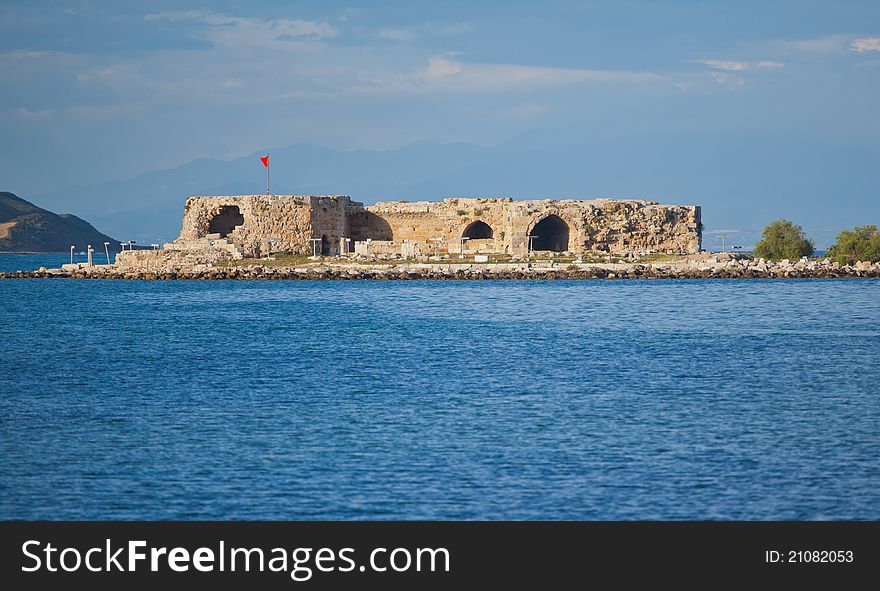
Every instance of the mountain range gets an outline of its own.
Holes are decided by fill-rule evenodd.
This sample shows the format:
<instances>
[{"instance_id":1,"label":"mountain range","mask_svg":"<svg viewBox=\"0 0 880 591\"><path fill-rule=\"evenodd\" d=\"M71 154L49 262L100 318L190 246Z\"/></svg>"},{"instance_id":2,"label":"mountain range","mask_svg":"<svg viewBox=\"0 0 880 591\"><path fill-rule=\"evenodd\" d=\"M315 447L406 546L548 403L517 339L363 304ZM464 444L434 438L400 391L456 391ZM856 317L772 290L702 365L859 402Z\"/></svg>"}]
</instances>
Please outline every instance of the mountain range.
<instances>
[{"instance_id":1,"label":"mountain range","mask_svg":"<svg viewBox=\"0 0 880 591\"><path fill-rule=\"evenodd\" d=\"M341 150L301 143L270 150L273 194L345 194L365 204L383 200L438 200L446 197L507 196L515 198L644 198L671 204L702 205L706 247L721 246L712 231L733 235L726 243L755 244L765 223L783 217L801 224L820 247L832 243L837 232L867 219L880 221L878 147L844 147L814 140L794 141L743 133L709 134L680 132L677 144L688 146L683 150L665 150L669 131L625 136L589 137L581 133L534 132L491 147L462 143L419 142L394 150ZM145 243L173 240L179 232L184 200L190 195L264 193L266 172L259 160L260 152L230 160L198 159L175 168L149 172L125 181L70 187L33 197L35 201L53 209L77 212L118 237ZM818 156L827 167L806 166Z\"/></svg>"},{"instance_id":2,"label":"mountain range","mask_svg":"<svg viewBox=\"0 0 880 591\"><path fill-rule=\"evenodd\" d=\"M85 251L88 245L92 245L98 251L104 251L103 242L109 242L109 250L116 252L119 248L119 242L96 230L92 225L80 218L71 214L56 214L41 208L9 192L0 192L0 251L9 252L68 252L69 247L74 245L77 251Z\"/></svg>"}]
</instances>

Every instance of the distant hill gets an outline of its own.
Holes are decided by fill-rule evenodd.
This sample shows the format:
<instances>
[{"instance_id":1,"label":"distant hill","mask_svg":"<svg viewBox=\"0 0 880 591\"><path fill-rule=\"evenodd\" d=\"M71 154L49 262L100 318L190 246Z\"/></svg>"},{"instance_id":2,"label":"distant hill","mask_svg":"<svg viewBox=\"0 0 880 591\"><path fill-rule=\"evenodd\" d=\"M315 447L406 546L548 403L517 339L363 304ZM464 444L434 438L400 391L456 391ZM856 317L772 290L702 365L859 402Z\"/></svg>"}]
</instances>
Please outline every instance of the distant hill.
<instances>
[{"instance_id":1,"label":"distant hill","mask_svg":"<svg viewBox=\"0 0 880 591\"><path fill-rule=\"evenodd\" d=\"M122 239L133 239L143 243L172 241L179 235L185 199L192 195L219 195L263 193L265 189L265 170L257 158L264 152L230 160L198 159L172 169L149 172L125 181L68 187L39 196L39 201L52 208L73 211L86 216ZM383 151L359 150L338 150L301 143L271 150L272 191L277 194L344 194L364 202L422 197L413 194L409 188L428 179L442 177L481 161L488 149L472 144L419 142L399 149ZM423 195L434 199L440 195Z\"/></svg>"},{"instance_id":2,"label":"distant hill","mask_svg":"<svg viewBox=\"0 0 880 591\"><path fill-rule=\"evenodd\" d=\"M72 244L79 251L84 251L89 243L98 251L103 251L103 242L110 242L110 251L119 251L119 242L100 232L87 222L71 214L56 214L41 208L9 192L0 192L0 252L67 252Z\"/></svg>"}]
</instances>

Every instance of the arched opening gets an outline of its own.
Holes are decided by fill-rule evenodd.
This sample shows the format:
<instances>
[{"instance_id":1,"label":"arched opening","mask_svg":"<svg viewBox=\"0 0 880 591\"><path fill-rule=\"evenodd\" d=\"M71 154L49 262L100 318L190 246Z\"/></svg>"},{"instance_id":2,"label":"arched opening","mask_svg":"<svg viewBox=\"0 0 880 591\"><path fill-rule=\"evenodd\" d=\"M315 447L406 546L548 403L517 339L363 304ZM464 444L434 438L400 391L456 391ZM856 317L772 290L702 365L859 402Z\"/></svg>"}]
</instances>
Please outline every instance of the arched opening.
<instances>
[{"instance_id":1,"label":"arched opening","mask_svg":"<svg viewBox=\"0 0 880 591\"><path fill-rule=\"evenodd\" d=\"M325 233L321 238L321 255L326 256L331 254L330 249L330 241Z\"/></svg>"},{"instance_id":2,"label":"arched opening","mask_svg":"<svg viewBox=\"0 0 880 591\"><path fill-rule=\"evenodd\" d=\"M481 220L477 220L468 225L464 230L462 234L462 238L467 238L472 240L489 239L493 239L493 231L491 227Z\"/></svg>"},{"instance_id":3,"label":"arched opening","mask_svg":"<svg viewBox=\"0 0 880 591\"><path fill-rule=\"evenodd\" d=\"M537 223L529 233L530 237L535 237L532 241L532 250L538 250L562 252L568 250L569 234L569 229L568 224L557 215L550 215Z\"/></svg>"},{"instance_id":4,"label":"arched opening","mask_svg":"<svg viewBox=\"0 0 880 591\"><path fill-rule=\"evenodd\" d=\"M222 206L217 214L213 216L209 222L208 229L208 234L218 234L222 237L225 237L233 231L236 227L241 226L244 222L244 218L240 211L238 206Z\"/></svg>"},{"instance_id":5,"label":"arched opening","mask_svg":"<svg viewBox=\"0 0 880 591\"><path fill-rule=\"evenodd\" d=\"M363 241L369 239L379 241L389 241L393 240L393 233L390 224L384 219L374 213L367 211L360 211L350 215L348 219L352 242Z\"/></svg>"}]
</instances>

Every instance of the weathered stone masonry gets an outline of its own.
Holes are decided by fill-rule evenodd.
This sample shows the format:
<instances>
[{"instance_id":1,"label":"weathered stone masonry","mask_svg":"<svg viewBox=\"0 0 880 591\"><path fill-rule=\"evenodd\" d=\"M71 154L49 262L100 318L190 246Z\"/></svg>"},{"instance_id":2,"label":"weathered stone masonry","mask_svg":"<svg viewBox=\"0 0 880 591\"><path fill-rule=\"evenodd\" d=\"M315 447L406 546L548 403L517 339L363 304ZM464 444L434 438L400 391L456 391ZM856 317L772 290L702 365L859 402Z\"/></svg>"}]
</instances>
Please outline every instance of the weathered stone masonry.
<instances>
[{"instance_id":1,"label":"weathered stone masonry","mask_svg":"<svg viewBox=\"0 0 880 591\"><path fill-rule=\"evenodd\" d=\"M346 233L346 211L352 205L348 197L328 196L299 196L241 195L227 196L191 197L185 203L183 223L180 237L170 246L175 247L185 247L206 238L225 239L240 247L244 254L251 255L268 249L275 252L304 252L311 249L310 238L322 238L327 243L336 243L338 251L339 238Z\"/></svg>"},{"instance_id":2,"label":"weathered stone masonry","mask_svg":"<svg viewBox=\"0 0 880 591\"><path fill-rule=\"evenodd\" d=\"M696 206L669 206L641 200L514 200L510 198L476 198L472 199L446 199L441 202L386 202L364 207L353 207L349 219L351 234L359 241L368 238L440 245L449 252L469 251L520 254L529 250L529 236L533 236L531 249L578 253L596 251L616 253L633 252L692 253L700 251L701 241L700 207Z\"/></svg>"},{"instance_id":3,"label":"weathered stone masonry","mask_svg":"<svg viewBox=\"0 0 880 591\"><path fill-rule=\"evenodd\" d=\"M464 252L524 254L530 249L584 254L589 252L626 253L697 253L701 247L700 206L676 206L641 200L514 200L510 198L454 198L436 202L383 202L367 206L341 196L241 195L237 196L194 196L186 200L181 237L166 246L166 258L187 257L191 262L200 256L204 262L279 252L333 255L351 252L413 255ZM137 252L121 257L122 264L137 264Z\"/></svg>"}]
</instances>

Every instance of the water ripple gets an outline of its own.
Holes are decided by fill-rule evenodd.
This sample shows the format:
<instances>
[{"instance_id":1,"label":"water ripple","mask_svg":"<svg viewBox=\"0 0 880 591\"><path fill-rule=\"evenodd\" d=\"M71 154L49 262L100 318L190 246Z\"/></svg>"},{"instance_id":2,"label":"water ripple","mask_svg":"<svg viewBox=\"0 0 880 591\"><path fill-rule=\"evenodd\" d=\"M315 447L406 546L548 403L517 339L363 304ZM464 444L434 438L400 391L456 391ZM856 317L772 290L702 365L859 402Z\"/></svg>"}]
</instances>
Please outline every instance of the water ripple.
<instances>
[{"instance_id":1,"label":"water ripple","mask_svg":"<svg viewBox=\"0 0 880 591\"><path fill-rule=\"evenodd\" d=\"M405 282L160 282L19 280L0 282L2 307L0 375L0 518L321 519L559 519L801 519L880 519L880 386L880 282L872 280L761 281Z\"/></svg>"}]
</instances>

